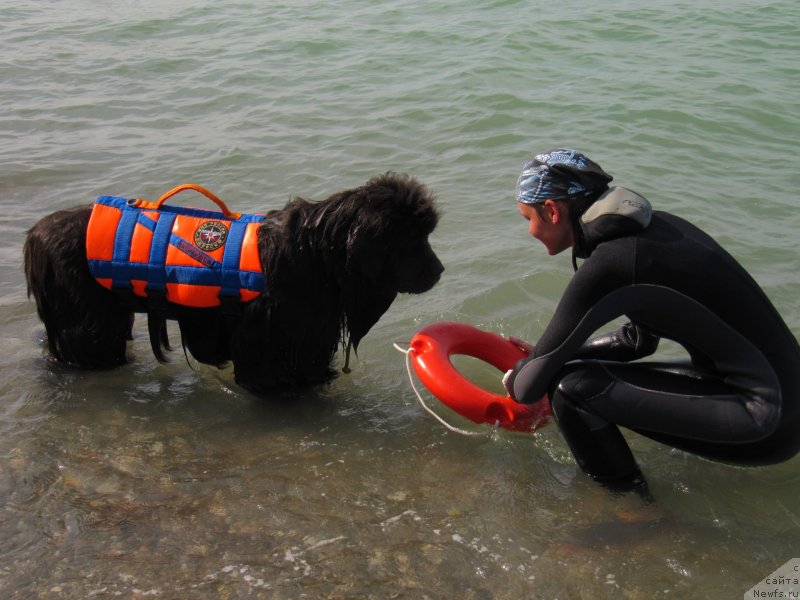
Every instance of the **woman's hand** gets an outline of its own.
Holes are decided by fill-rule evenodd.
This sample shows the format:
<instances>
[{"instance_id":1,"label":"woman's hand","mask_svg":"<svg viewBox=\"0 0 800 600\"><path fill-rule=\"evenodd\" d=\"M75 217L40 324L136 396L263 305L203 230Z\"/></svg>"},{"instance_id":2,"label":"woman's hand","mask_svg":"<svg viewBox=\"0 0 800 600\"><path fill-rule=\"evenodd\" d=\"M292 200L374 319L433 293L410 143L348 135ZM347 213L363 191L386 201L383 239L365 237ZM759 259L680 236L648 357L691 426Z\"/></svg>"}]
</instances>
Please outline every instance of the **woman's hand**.
<instances>
[{"instance_id":1,"label":"woman's hand","mask_svg":"<svg viewBox=\"0 0 800 600\"><path fill-rule=\"evenodd\" d=\"M513 344L519 348L529 356L533 356L535 350L535 346L519 338L509 335L508 340ZM509 396L513 398L513 392L511 388L511 380L510 382L511 375L514 369L512 368L505 373L502 379L502 383L509 395Z\"/></svg>"},{"instance_id":2,"label":"woman's hand","mask_svg":"<svg viewBox=\"0 0 800 600\"><path fill-rule=\"evenodd\" d=\"M502 384L506 390L509 396L513 398L512 391L513 391L509 384L511 384L510 379L511 375L513 371L513 367L512 369L507 370L502 379Z\"/></svg>"}]
</instances>

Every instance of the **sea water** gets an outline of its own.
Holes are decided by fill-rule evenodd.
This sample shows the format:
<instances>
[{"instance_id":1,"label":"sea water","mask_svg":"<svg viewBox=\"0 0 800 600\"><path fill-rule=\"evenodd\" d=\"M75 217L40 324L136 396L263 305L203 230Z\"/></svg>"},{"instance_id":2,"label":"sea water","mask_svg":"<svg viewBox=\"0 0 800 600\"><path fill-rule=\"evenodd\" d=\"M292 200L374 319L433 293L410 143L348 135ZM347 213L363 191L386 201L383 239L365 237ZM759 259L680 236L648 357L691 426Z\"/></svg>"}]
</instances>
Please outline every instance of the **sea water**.
<instances>
[{"instance_id":1,"label":"sea water","mask_svg":"<svg viewBox=\"0 0 800 600\"><path fill-rule=\"evenodd\" d=\"M767 468L738 469L702 460L626 433L656 499L655 507L601 490L579 471L554 425L534 435L487 430L479 437L450 432L420 408L408 382L404 356L393 348L427 323L451 319L536 341L572 274L568 256L548 257L516 213L513 185L524 161L537 151L561 145L579 148L655 205L699 223L749 269L796 333L800 330L800 254L797 247L800 119L800 5L793 1L591 2L452 1L218 2L176 0L35 2L0 0L0 332L0 596L6 598L736 598L800 552L799 460ZM34 305L27 298L20 257L25 231L46 214L105 194L154 198L181 182L201 183L238 211L255 212L280 207L294 195L318 200L389 170L412 173L436 192L443 218L431 241L447 268L439 285L422 296L401 296L362 342L351 373L317 389L262 399L238 389L229 371L204 367L174 352L170 365L156 364L139 323L129 366L101 374L70 371L48 360ZM467 364L478 383L496 388L500 373ZM428 399L446 419L464 429L480 430Z\"/></svg>"}]
</instances>

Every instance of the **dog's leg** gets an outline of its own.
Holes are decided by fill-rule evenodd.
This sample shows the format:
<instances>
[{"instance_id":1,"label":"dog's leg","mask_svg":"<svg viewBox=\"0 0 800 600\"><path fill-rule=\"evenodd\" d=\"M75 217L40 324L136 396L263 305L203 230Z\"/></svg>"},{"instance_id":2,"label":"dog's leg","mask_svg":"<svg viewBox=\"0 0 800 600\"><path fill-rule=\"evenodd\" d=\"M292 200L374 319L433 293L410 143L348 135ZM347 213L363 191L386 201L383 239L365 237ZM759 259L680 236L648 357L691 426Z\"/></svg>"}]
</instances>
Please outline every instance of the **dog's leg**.
<instances>
[{"instance_id":1,"label":"dog's leg","mask_svg":"<svg viewBox=\"0 0 800 600\"><path fill-rule=\"evenodd\" d=\"M109 368L125 363L127 342L131 336L133 314L113 293L99 285L91 276L86 258L85 239L90 207L78 207L57 212L42 219L29 231L24 248L25 271L28 284L28 293L34 297L39 315L45 325L49 350L56 359L71 366L86 368Z\"/></svg>"},{"instance_id":2,"label":"dog's leg","mask_svg":"<svg viewBox=\"0 0 800 600\"><path fill-rule=\"evenodd\" d=\"M279 389L292 389L329 382L337 375L330 365L339 343L339 326L334 314L321 314L326 307L320 307L312 301L295 300L288 306L262 297L247 304L231 339L232 356L236 383L255 393L267 393Z\"/></svg>"}]
</instances>

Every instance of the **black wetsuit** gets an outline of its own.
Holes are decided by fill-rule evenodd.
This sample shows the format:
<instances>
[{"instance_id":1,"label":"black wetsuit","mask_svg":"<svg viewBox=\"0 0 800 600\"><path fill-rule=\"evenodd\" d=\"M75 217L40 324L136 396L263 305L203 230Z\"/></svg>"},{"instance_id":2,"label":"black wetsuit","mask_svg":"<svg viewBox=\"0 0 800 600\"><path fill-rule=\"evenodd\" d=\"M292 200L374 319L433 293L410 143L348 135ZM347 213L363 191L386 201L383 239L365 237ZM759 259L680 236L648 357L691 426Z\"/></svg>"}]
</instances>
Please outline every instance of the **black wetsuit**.
<instances>
[{"instance_id":1,"label":"black wetsuit","mask_svg":"<svg viewBox=\"0 0 800 600\"><path fill-rule=\"evenodd\" d=\"M617 425L629 428L660 442L716 460L743 465L770 464L788 459L800 451L800 346L764 292L736 261L705 233L684 220L667 213L653 212L647 227L613 216L599 219L585 232L581 264L566 290L549 325L538 341L534 356L519 363L511 376L509 386L517 402L532 402L548 391L560 427L580 467L599 480L625 479L639 472ZM689 360L678 363L630 362L653 354L661 337L672 339L687 349ZM615 332L587 341L599 327L624 314L631 321Z\"/></svg>"}]
</instances>

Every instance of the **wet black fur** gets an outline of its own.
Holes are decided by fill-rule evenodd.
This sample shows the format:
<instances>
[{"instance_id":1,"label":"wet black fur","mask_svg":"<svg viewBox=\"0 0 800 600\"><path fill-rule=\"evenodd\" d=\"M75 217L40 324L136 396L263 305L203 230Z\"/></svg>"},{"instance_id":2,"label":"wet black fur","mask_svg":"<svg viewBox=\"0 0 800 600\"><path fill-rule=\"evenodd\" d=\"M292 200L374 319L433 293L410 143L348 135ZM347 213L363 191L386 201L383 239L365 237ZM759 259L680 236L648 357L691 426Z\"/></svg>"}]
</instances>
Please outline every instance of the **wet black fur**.
<instances>
[{"instance_id":1,"label":"wet black fur","mask_svg":"<svg viewBox=\"0 0 800 600\"><path fill-rule=\"evenodd\" d=\"M363 186L338 193L319 203L295 198L282 209L270 211L259 231L259 249L267 283L264 295L244 305L239 317L227 318L220 308L200 309L169 305L166 318L177 320L185 348L199 362L221 366L232 360L237 383L256 392L327 382L336 374L331 365L337 349L349 342L355 347L392 303L398 293L423 293L435 285L444 269L427 241L439 220L433 197L424 185L409 176L389 173L371 179ZM124 365L135 312L144 312L144 301L134 304L98 284L90 274L86 257L85 238L91 207L83 206L56 212L42 219L29 230L23 251L29 295L34 297L39 315L45 325L50 353L59 361L78 368L101 369Z\"/></svg>"}]
</instances>

